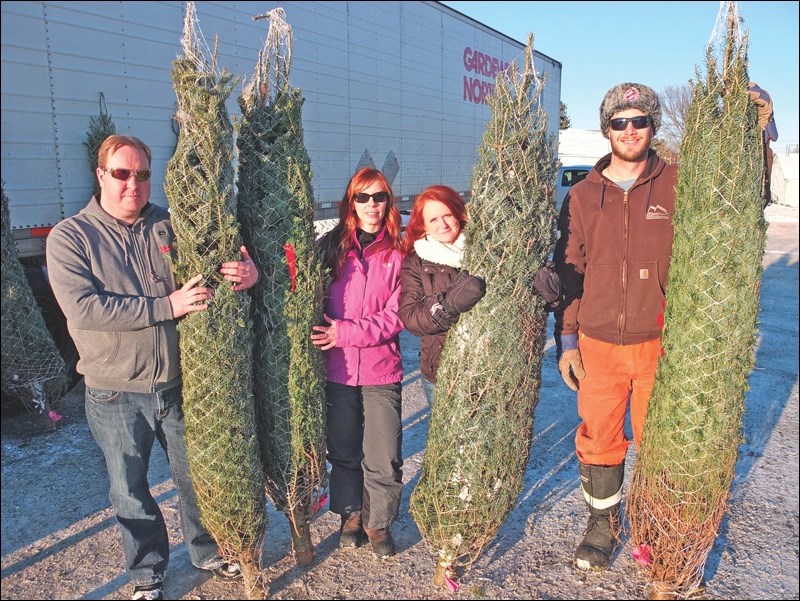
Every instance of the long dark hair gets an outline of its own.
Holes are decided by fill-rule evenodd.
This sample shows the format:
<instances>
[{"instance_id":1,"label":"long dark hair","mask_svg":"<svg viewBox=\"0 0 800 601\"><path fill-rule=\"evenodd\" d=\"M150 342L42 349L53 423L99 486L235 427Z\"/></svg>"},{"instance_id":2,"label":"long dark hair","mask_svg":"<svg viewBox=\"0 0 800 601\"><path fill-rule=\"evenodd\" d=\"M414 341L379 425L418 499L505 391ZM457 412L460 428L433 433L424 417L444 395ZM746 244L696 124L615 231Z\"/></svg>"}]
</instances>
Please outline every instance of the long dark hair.
<instances>
[{"instance_id":1,"label":"long dark hair","mask_svg":"<svg viewBox=\"0 0 800 601\"><path fill-rule=\"evenodd\" d=\"M353 199L356 194L365 190L377 182L390 194L384 214L385 237L389 242L390 249L400 250L401 244L400 237L401 219L390 184L382 172L374 168L364 167L355 173L349 181L343 197L339 205L339 221L335 227L323 237L320 243L323 256L323 265L332 271L334 279L338 277L348 254L353 246L354 233L358 224L358 219Z\"/></svg>"},{"instance_id":2,"label":"long dark hair","mask_svg":"<svg viewBox=\"0 0 800 601\"><path fill-rule=\"evenodd\" d=\"M467 222L467 209L464 201L458 193L450 187L442 185L434 185L427 188L417 196L413 205L409 221L406 227L403 245L403 251L408 254L413 250L415 241L424 238L426 234L424 221L422 213L426 203L430 201L438 201L444 204L458 221L462 232Z\"/></svg>"}]
</instances>

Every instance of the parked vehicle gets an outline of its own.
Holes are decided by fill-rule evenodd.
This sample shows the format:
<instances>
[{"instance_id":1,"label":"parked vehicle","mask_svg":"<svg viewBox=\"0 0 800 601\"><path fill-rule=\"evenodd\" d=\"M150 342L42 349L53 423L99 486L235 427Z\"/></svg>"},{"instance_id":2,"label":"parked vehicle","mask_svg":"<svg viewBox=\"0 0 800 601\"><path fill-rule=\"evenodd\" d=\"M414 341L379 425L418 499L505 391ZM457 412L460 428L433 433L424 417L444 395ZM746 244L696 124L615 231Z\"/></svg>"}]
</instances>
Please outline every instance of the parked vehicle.
<instances>
[{"instance_id":1,"label":"parked vehicle","mask_svg":"<svg viewBox=\"0 0 800 601\"><path fill-rule=\"evenodd\" d=\"M562 166L559 170L557 177L556 188L556 208L559 212L566 196L572 186L581 181L587 176L592 167L591 165L572 165L568 166Z\"/></svg>"}]
</instances>

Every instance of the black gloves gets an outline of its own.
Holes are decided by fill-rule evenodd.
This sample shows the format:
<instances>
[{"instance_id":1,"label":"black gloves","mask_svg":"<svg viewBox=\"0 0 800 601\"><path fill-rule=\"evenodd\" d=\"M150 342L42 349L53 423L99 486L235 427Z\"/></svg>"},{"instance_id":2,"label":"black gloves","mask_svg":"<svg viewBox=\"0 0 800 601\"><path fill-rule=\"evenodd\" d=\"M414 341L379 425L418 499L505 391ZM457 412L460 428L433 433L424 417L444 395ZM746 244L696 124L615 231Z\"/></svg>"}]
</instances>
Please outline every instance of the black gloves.
<instances>
[{"instance_id":1,"label":"black gloves","mask_svg":"<svg viewBox=\"0 0 800 601\"><path fill-rule=\"evenodd\" d=\"M480 277L471 275L465 271L461 271L449 289L440 295L440 302L445 312L454 317L473 308L483 297L486 291L485 281Z\"/></svg>"},{"instance_id":2,"label":"black gloves","mask_svg":"<svg viewBox=\"0 0 800 601\"><path fill-rule=\"evenodd\" d=\"M553 262L548 261L541 267L537 271L534 277L533 284L534 288L546 303L545 309L550 312L557 311L566 305L565 291L561 281L558 275L555 271Z\"/></svg>"}]
</instances>

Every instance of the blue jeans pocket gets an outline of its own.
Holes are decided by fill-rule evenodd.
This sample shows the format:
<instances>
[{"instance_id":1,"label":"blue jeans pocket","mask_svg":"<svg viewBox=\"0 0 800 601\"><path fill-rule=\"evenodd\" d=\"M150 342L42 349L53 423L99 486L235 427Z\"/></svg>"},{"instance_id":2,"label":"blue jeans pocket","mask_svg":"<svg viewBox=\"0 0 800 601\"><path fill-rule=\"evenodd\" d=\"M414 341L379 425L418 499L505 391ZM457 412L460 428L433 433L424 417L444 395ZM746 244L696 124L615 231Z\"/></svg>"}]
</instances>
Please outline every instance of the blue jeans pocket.
<instances>
[{"instance_id":1,"label":"blue jeans pocket","mask_svg":"<svg viewBox=\"0 0 800 601\"><path fill-rule=\"evenodd\" d=\"M175 406L181 405L182 401L182 386L177 386L156 394L160 397L160 407L164 415L167 413Z\"/></svg>"},{"instance_id":2,"label":"blue jeans pocket","mask_svg":"<svg viewBox=\"0 0 800 601\"><path fill-rule=\"evenodd\" d=\"M117 401L121 396L123 392L119 391L93 388L86 386L86 398L95 403L107 405Z\"/></svg>"}]
</instances>

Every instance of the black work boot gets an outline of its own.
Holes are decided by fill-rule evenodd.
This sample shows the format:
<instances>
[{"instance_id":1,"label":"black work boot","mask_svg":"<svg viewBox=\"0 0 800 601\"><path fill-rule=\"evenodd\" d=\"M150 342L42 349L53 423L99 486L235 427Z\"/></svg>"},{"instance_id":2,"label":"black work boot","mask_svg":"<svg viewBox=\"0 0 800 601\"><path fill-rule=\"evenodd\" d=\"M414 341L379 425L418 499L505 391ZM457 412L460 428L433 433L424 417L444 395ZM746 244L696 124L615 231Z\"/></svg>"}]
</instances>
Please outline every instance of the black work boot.
<instances>
[{"instance_id":1,"label":"black work boot","mask_svg":"<svg viewBox=\"0 0 800 601\"><path fill-rule=\"evenodd\" d=\"M624 463L617 466L592 466L580 463L580 471L583 495L590 511L590 515L584 537L577 549L574 558L575 567L582 570L601 571L608 568L619 541L620 519L620 505L622 497L622 485L624 477Z\"/></svg>"},{"instance_id":2,"label":"black work boot","mask_svg":"<svg viewBox=\"0 0 800 601\"><path fill-rule=\"evenodd\" d=\"M371 544L373 553L378 559L385 559L395 554L395 544L390 531L388 527L378 529L364 528Z\"/></svg>"},{"instance_id":3,"label":"black work boot","mask_svg":"<svg viewBox=\"0 0 800 601\"><path fill-rule=\"evenodd\" d=\"M364 541L364 533L362 523L362 516L361 511L356 511L342 517L342 525L340 529L339 544L339 549L356 548L362 545Z\"/></svg>"}]
</instances>

